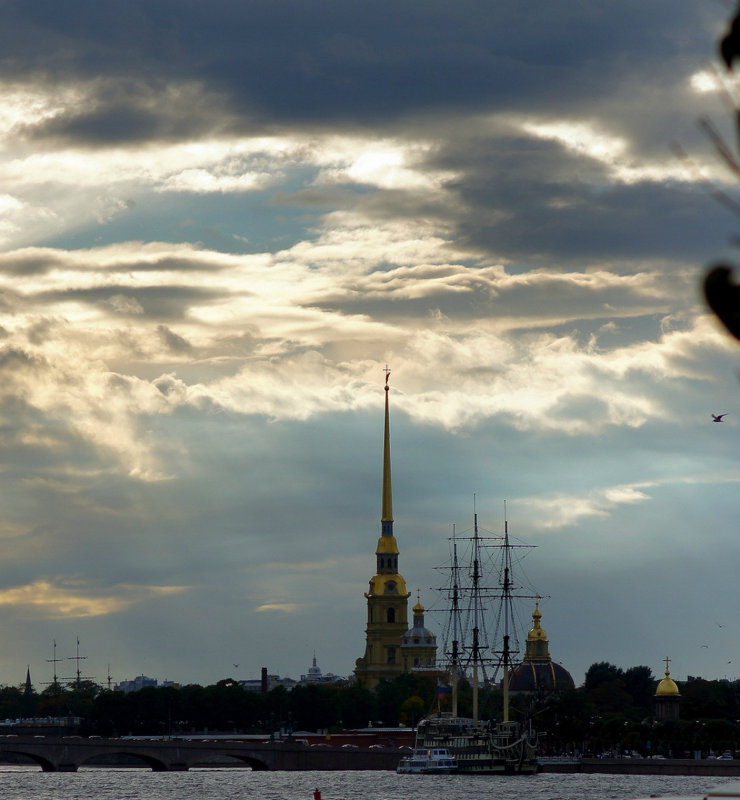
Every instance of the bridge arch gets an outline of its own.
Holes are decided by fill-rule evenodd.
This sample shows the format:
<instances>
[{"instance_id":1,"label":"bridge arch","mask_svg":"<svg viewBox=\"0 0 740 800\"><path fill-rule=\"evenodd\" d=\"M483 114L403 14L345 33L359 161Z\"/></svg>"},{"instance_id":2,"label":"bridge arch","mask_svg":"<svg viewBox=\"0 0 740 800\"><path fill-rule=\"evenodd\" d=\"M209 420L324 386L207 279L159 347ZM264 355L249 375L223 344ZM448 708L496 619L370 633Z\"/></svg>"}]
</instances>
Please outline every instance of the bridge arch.
<instances>
[{"instance_id":1,"label":"bridge arch","mask_svg":"<svg viewBox=\"0 0 740 800\"><path fill-rule=\"evenodd\" d=\"M120 749L112 749L108 751L103 755L99 753L92 753L87 757L80 758L77 764L77 767L93 764L97 761L103 759L109 764L109 758L117 756L122 756L135 759L150 767L153 771L158 772L169 771L173 767L163 760L156 757L149 753L141 752L128 747L123 747Z\"/></svg>"},{"instance_id":2,"label":"bridge arch","mask_svg":"<svg viewBox=\"0 0 740 800\"><path fill-rule=\"evenodd\" d=\"M264 761L252 755L248 755L243 753L237 753L226 750L221 753L250 767L254 771L266 771L270 769L269 765Z\"/></svg>"},{"instance_id":3,"label":"bridge arch","mask_svg":"<svg viewBox=\"0 0 740 800\"><path fill-rule=\"evenodd\" d=\"M4 753L22 756L29 759L39 766L40 766L43 772L50 772L57 771L56 765L51 761L36 753L26 751L20 748L16 749L4 749Z\"/></svg>"}]
</instances>

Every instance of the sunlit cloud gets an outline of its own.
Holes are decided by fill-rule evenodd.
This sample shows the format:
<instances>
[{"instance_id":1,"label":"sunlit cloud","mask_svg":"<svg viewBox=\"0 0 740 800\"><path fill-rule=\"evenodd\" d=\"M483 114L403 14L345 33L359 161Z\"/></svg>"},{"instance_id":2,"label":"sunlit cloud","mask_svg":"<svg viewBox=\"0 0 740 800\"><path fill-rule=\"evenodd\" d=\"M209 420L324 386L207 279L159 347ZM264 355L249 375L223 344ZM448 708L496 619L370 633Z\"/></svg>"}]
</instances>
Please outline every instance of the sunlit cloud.
<instances>
[{"instance_id":1,"label":"sunlit cloud","mask_svg":"<svg viewBox=\"0 0 740 800\"><path fill-rule=\"evenodd\" d=\"M265 188L275 182L275 175L270 173L244 173L235 175L225 174L219 174L203 169L187 169L165 179L161 187L161 191L183 191L201 193L224 192L246 192Z\"/></svg>"},{"instance_id":2,"label":"sunlit cloud","mask_svg":"<svg viewBox=\"0 0 740 800\"><path fill-rule=\"evenodd\" d=\"M182 586L136 586L123 584L110 587L104 592L94 586L86 586L84 581L47 580L39 579L27 585L0 589L0 606L12 606L49 618L79 618L108 615L120 612L135 604L148 602L156 598L185 592L190 587Z\"/></svg>"},{"instance_id":3,"label":"sunlit cloud","mask_svg":"<svg viewBox=\"0 0 740 800\"><path fill-rule=\"evenodd\" d=\"M298 610L302 607L301 604L295 603L264 603L255 609L256 612L271 612L275 611L289 614Z\"/></svg>"},{"instance_id":4,"label":"sunlit cloud","mask_svg":"<svg viewBox=\"0 0 740 800\"><path fill-rule=\"evenodd\" d=\"M721 89L721 84L716 73L708 70L702 70L692 74L689 79L689 84L692 90L698 94L717 93Z\"/></svg>"},{"instance_id":5,"label":"sunlit cloud","mask_svg":"<svg viewBox=\"0 0 740 800\"><path fill-rule=\"evenodd\" d=\"M81 105L84 101L85 94L81 87L70 84L45 88L37 82L9 82L1 81L0 86L0 136L16 136L20 130L53 118L67 109Z\"/></svg>"},{"instance_id":6,"label":"sunlit cloud","mask_svg":"<svg viewBox=\"0 0 740 800\"><path fill-rule=\"evenodd\" d=\"M519 429L561 430L575 436L610 425L638 426L663 411L659 398L621 386L626 377L640 373L679 377L689 373L698 347L718 345L719 333L708 325L666 327L660 340L607 348L594 333L585 348L577 336L536 330L554 324L571 324L607 313L612 319L600 335L613 331L615 318L658 311L671 302L670 288L656 271L622 276L603 269L574 273L539 270L511 274L503 265L469 266L462 263L437 263L440 240L428 226L386 226L359 236L353 219L333 220L347 224L273 255L230 255L183 245L129 243L76 252L31 248L0 257L9 270L28 263L23 300L0 311L0 324L11 334L5 345L33 355L33 368L17 369L5 392L21 387L35 407L67 417L70 427L93 446L119 460L129 474L156 481L171 477L157 457L157 443L141 439L138 420L146 416L168 415L179 406L201 407L206 402L243 414L263 414L273 419L308 419L313 415L365 407L371 403L364 367L367 353L394 346L397 365L412 393L399 402L418 420L459 431L502 416ZM159 304L160 288L171 294L174 280L183 298L172 307L173 322L146 324L152 303ZM207 380L178 376L176 366L196 359L213 367ZM249 347L226 357L225 344L247 332ZM377 270L374 263L423 258L414 266ZM447 389L435 388L434 372L444 363ZM372 312L375 303L387 303L387 318ZM128 376L113 380L111 365ZM641 298L634 312L624 300ZM590 397L592 410L584 416L582 405ZM563 302L552 304L555 290L562 292ZM531 329L527 337L516 334L526 323Z\"/></svg>"},{"instance_id":7,"label":"sunlit cloud","mask_svg":"<svg viewBox=\"0 0 740 800\"><path fill-rule=\"evenodd\" d=\"M649 490L655 483L642 483L642 484L610 486L583 494L552 497L529 497L525 503L538 510L537 525L543 529L558 529L580 523L584 518L595 517L605 518L619 505L649 502L650 498Z\"/></svg>"},{"instance_id":8,"label":"sunlit cloud","mask_svg":"<svg viewBox=\"0 0 740 800\"><path fill-rule=\"evenodd\" d=\"M316 178L316 183L352 183L367 184L384 189L402 189L420 191L439 190L444 183L454 178L456 174L450 170L432 170L423 162L433 148L433 144L418 140L410 142L388 140L379 142L352 137L342 139L334 138L320 144L316 151L318 163L325 164Z\"/></svg>"},{"instance_id":9,"label":"sunlit cloud","mask_svg":"<svg viewBox=\"0 0 740 800\"><path fill-rule=\"evenodd\" d=\"M650 163L640 160L638 156L631 153L628 141L620 136L616 136L600 130L589 122L573 121L526 121L521 123L521 129L530 135L543 139L557 142L570 152L594 161L602 165L614 181L630 184L646 181L689 180L684 166L666 152L665 158L660 162L653 161Z\"/></svg>"}]
</instances>

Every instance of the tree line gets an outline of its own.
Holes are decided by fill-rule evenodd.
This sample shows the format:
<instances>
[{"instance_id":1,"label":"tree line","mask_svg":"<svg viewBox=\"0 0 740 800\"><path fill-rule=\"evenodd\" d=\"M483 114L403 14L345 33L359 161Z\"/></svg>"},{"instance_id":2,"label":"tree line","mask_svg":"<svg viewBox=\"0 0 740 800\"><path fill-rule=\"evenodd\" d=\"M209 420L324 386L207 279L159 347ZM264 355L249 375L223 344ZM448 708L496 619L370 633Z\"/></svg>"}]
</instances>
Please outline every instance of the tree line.
<instances>
[{"instance_id":1,"label":"tree line","mask_svg":"<svg viewBox=\"0 0 740 800\"><path fill-rule=\"evenodd\" d=\"M24 687L0 687L0 719L73 716L81 719L80 735L167 735L209 732L288 735L298 730L334 732L371 726L414 726L423 715L446 709L450 698L439 699L435 680L424 676L405 673L392 681L383 681L372 691L353 685L312 684L295 686L290 692L281 686L264 693L246 690L229 678L210 686L148 687L127 694L106 689L90 681L51 685L40 692ZM681 696L680 720L659 722L654 719L653 702L657 681L648 667L638 666L624 670L606 662L597 662L588 669L583 685L568 692L513 696L511 702L513 718L528 719L539 733L543 752L551 754L576 753L596 755L611 753L689 757L699 750L705 755L740 748L740 683L731 681L694 679L678 683ZM499 688L483 688L479 694L480 718L499 720L503 703ZM472 688L464 681L460 685L458 707L459 715L472 714Z\"/></svg>"}]
</instances>

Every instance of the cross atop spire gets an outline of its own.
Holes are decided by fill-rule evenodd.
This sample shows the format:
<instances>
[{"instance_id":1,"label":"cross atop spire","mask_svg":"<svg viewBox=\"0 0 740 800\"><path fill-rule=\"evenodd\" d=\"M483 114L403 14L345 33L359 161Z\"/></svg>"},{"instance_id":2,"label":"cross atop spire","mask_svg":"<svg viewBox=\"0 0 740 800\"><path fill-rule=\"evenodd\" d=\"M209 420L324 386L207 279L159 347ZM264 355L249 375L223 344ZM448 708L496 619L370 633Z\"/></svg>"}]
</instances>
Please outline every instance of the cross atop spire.
<instances>
[{"instance_id":1,"label":"cross atop spire","mask_svg":"<svg viewBox=\"0 0 740 800\"><path fill-rule=\"evenodd\" d=\"M389 388L388 383L391 372L391 371L388 367L387 362L384 369L385 379L385 388L387 392Z\"/></svg>"}]
</instances>

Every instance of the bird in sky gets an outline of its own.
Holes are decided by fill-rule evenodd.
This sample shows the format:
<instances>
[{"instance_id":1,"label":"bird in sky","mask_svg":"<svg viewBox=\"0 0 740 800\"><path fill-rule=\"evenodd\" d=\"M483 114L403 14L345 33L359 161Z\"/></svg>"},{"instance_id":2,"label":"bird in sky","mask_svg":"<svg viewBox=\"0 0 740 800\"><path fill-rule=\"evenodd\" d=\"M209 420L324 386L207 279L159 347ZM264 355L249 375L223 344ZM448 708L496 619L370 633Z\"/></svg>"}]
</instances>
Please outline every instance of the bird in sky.
<instances>
[{"instance_id":1,"label":"bird in sky","mask_svg":"<svg viewBox=\"0 0 740 800\"><path fill-rule=\"evenodd\" d=\"M235 664L237 663L233 664L234 669L235 668L238 668L239 666L239 664Z\"/></svg>"},{"instance_id":2,"label":"bird in sky","mask_svg":"<svg viewBox=\"0 0 740 800\"><path fill-rule=\"evenodd\" d=\"M723 421L723 417L727 415L727 413L717 414L712 413L713 421L714 422L721 422Z\"/></svg>"}]
</instances>

